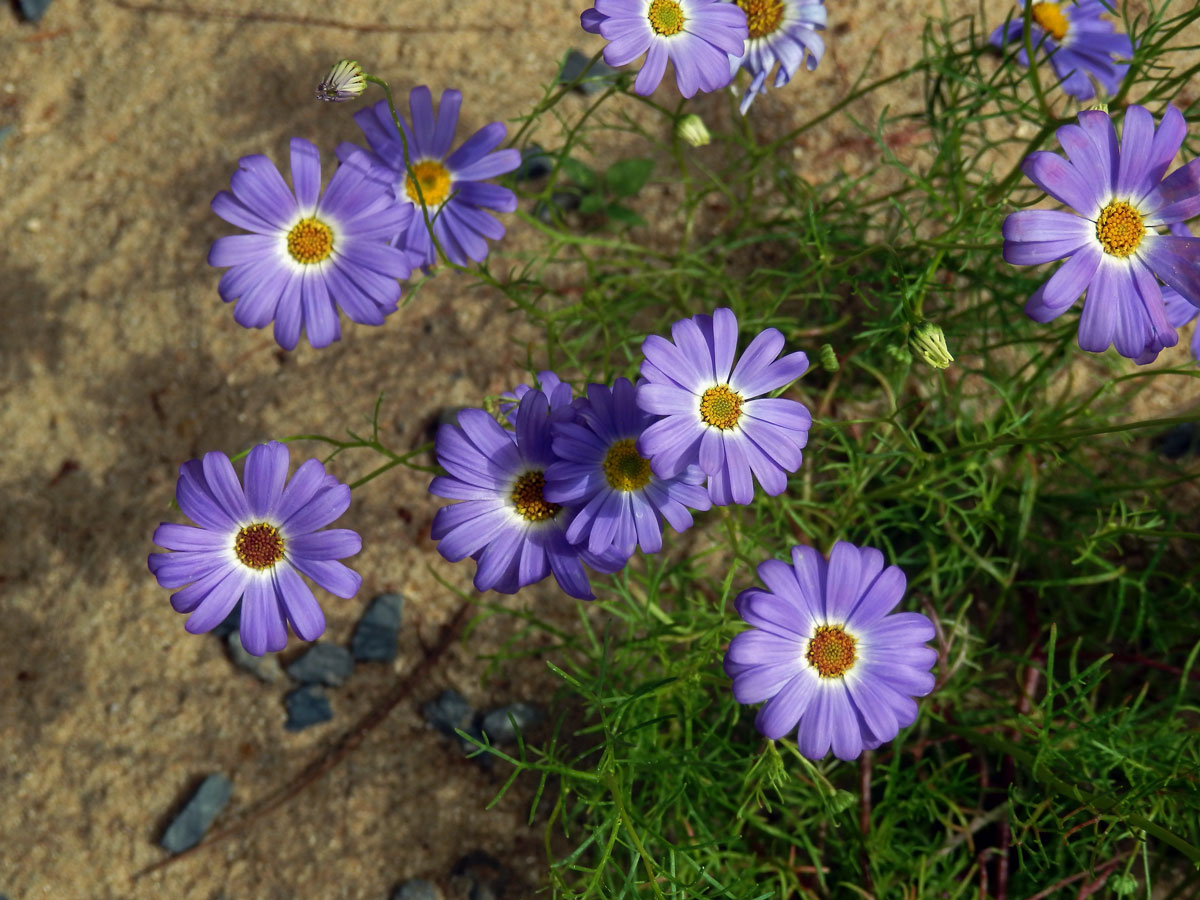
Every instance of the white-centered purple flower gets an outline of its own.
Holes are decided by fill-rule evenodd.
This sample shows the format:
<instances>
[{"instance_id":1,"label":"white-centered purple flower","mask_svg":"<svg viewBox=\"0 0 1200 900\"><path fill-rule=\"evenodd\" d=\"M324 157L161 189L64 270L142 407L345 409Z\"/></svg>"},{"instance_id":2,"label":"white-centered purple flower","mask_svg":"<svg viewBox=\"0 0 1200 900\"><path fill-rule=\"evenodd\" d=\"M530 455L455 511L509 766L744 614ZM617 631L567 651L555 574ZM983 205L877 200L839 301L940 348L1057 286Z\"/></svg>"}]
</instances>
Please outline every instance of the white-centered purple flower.
<instances>
[{"instance_id":1,"label":"white-centered purple flower","mask_svg":"<svg viewBox=\"0 0 1200 900\"><path fill-rule=\"evenodd\" d=\"M1112 22L1101 17L1110 11L1099 0L1063 0L1063 2L1034 2L1031 12L1031 44L1035 51L1046 54L1064 92L1082 101L1095 97L1094 78L1110 96L1115 94L1129 68L1127 62L1118 62L1114 57L1128 60L1134 54L1131 39L1125 34L1116 33ZM996 28L989 41L998 48L1015 41L1024 41L1024 18L1019 12L1014 19ZM1029 66L1028 54L1023 46L1016 55L1021 65Z\"/></svg>"},{"instance_id":2,"label":"white-centered purple flower","mask_svg":"<svg viewBox=\"0 0 1200 900\"><path fill-rule=\"evenodd\" d=\"M451 153L463 94L455 89L444 90L435 115L430 88L422 85L411 90L410 99L411 124L399 117L405 135L403 140L385 100L360 110L353 116L365 135L377 164L387 169L396 199L413 205L415 213L402 229L393 230L397 245L412 253L416 264L430 267L436 260L436 251L420 204L423 199L437 241L452 263L462 266L485 259L489 251L486 239L499 240L505 233L504 225L486 210L506 213L514 211L518 204L513 190L485 181L516 169L522 159L518 149L496 149L507 133L503 122L489 122ZM345 143L337 149L339 157L359 149ZM406 168L405 141L414 181Z\"/></svg>"},{"instance_id":3,"label":"white-centered purple flower","mask_svg":"<svg viewBox=\"0 0 1200 900\"><path fill-rule=\"evenodd\" d=\"M595 0L594 8L581 14L581 26L588 32L599 34L609 41L602 54L610 66L623 66L645 54L645 61L634 82L634 92L649 96L662 81L668 60L673 64L680 94L688 99L699 91L710 92L728 84L731 78L729 58L742 56L748 34L746 17L739 7L724 0Z\"/></svg>"},{"instance_id":4,"label":"white-centered purple flower","mask_svg":"<svg viewBox=\"0 0 1200 900\"><path fill-rule=\"evenodd\" d=\"M793 547L791 564L769 559L757 568L766 589L746 589L735 600L736 611L752 628L733 637L723 667L733 681L733 693L739 704L765 703L756 716L756 728L773 741L795 731L799 752L811 759L822 759L831 748L838 759L849 760L890 740L916 719L918 709L913 697L928 695L936 683L930 670L938 655L924 643L935 636L934 626L926 616L911 612L891 613L904 594L907 580L897 566L886 566L879 550L838 541L827 560L811 547Z\"/></svg>"},{"instance_id":5,"label":"white-centered purple flower","mask_svg":"<svg viewBox=\"0 0 1200 900\"><path fill-rule=\"evenodd\" d=\"M636 389L637 404L646 412L663 417L645 430L637 443L638 452L649 458L655 475L669 480L696 463L709 477L709 493L714 505L747 504L753 499L753 482L756 478L770 497L786 489L787 475L800 467L812 416L802 404L791 399L763 397L800 377L809 366L805 352L795 352L778 359L785 337L775 328L767 328L755 337L737 361L738 325L733 311L721 307L712 316L700 315L674 323L671 341L653 334L643 342L642 381Z\"/></svg>"},{"instance_id":6,"label":"white-centered purple flower","mask_svg":"<svg viewBox=\"0 0 1200 900\"><path fill-rule=\"evenodd\" d=\"M745 12L748 26L748 37L743 55L731 57L731 77L741 67L750 75L750 83L740 103L739 110L744 116L756 96L766 92L768 75L779 65L772 85L776 88L786 85L802 66L811 72L816 68L824 53L824 41L820 33L826 26L826 9L823 0L730 0Z\"/></svg>"},{"instance_id":7,"label":"white-centered purple flower","mask_svg":"<svg viewBox=\"0 0 1200 900\"><path fill-rule=\"evenodd\" d=\"M579 508L565 533L571 544L585 543L592 553L603 553L611 548L628 558L639 546L644 553L658 553L662 545L662 523L664 519L679 533L693 525L690 509L707 510L712 503L703 485L705 474L693 465L671 478L664 479L652 474L649 460L637 453L636 441L654 418L637 407L634 386L627 378L618 378L611 387L592 383L587 390L587 401L579 406L573 421L552 424L552 448L558 460L547 468L544 495L548 501Z\"/></svg>"},{"instance_id":8,"label":"white-centered purple flower","mask_svg":"<svg viewBox=\"0 0 1200 900\"><path fill-rule=\"evenodd\" d=\"M544 496L545 472L555 459L551 446L551 414L549 400L541 390L529 390L522 397L514 421L515 431L504 429L482 409L465 409L458 414L458 425L444 424L438 428L435 447L438 459L448 475L435 477L429 489L432 494L459 502L438 509L430 532L443 556L454 563L470 556L478 563L473 585L480 591L492 590L510 594L553 574L561 589L578 599L594 599L583 562L600 572L616 572L627 560L614 552L600 556L570 545L565 533L574 512L561 505L549 502Z\"/></svg>"},{"instance_id":9,"label":"white-centered purple flower","mask_svg":"<svg viewBox=\"0 0 1200 900\"><path fill-rule=\"evenodd\" d=\"M290 141L293 193L274 164L264 155L243 156L231 181L232 192L220 191L210 206L223 219L252 233L220 237L212 244L207 261L215 267L229 267L220 280L218 291L225 302L237 301L233 318L246 328L261 328L274 321L274 337L283 348L293 350L304 330L312 347L324 347L341 337L338 308L359 324L380 325L396 307L401 291L398 279L406 279L412 270L408 255L387 245L390 237L409 223L412 208L396 203L387 180L381 179L363 151L346 155L322 194L320 154L314 144L295 137Z\"/></svg>"},{"instance_id":10,"label":"white-centered purple flower","mask_svg":"<svg viewBox=\"0 0 1200 900\"><path fill-rule=\"evenodd\" d=\"M287 623L302 640L315 641L325 630L324 614L300 572L334 595L348 600L360 589L361 577L338 560L358 554L362 539L353 530L324 528L343 514L350 504L350 488L327 473L319 460L307 459L288 482L289 452L284 444L273 442L255 446L247 456L242 486L227 455L216 451L181 465L176 496L181 511L200 527L163 522L154 533L154 543L173 552L149 554L148 565L162 587L175 590L170 602L178 612L191 614L184 627L193 634L208 632L222 622L241 599L240 631L243 647L254 655L283 649L287 642Z\"/></svg>"},{"instance_id":11,"label":"white-centered purple flower","mask_svg":"<svg viewBox=\"0 0 1200 900\"><path fill-rule=\"evenodd\" d=\"M1135 104L1126 110L1121 143L1108 113L1095 110L1080 112L1077 123L1063 126L1056 132L1068 159L1048 151L1035 151L1024 160L1023 171L1043 191L1074 210L1022 210L1009 215L1003 224L1004 260L1017 265L1034 265L1066 258L1066 262L1030 297L1025 311L1038 322L1050 322L1071 307L1084 290L1087 294L1079 324L1078 343L1082 349L1100 353L1113 344L1121 355L1137 360L1145 352L1175 345L1178 337L1166 314L1159 278L1193 304L1200 305L1200 239L1156 232L1154 227L1175 224L1200 213L1200 158L1163 177L1186 136L1186 123L1177 109L1169 106L1157 130L1151 112Z\"/></svg>"}]
</instances>

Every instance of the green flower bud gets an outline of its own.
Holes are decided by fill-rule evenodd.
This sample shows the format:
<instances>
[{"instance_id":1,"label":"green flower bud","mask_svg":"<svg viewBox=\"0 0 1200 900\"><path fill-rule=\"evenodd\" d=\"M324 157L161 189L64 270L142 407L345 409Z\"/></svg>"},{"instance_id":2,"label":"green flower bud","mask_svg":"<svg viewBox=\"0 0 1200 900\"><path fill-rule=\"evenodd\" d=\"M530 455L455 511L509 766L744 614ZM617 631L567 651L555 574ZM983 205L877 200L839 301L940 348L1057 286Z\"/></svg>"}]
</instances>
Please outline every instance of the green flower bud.
<instances>
[{"instance_id":1,"label":"green flower bud","mask_svg":"<svg viewBox=\"0 0 1200 900\"><path fill-rule=\"evenodd\" d=\"M1136 878L1133 875L1126 873L1110 875L1107 883L1108 887L1116 894L1121 896L1132 894L1136 891L1138 886Z\"/></svg>"},{"instance_id":2,"label":"green flower bud","mask_svg":"<svg viewBox=\"0 0 1200 900\"><path fill-rule=\"evenodd\" d=\"M697 114L687 114L677 122L677 135L694 147L700 147L709 144L711 140L711 135L702 119Z\"/></svg>"},{"instance_id":3,"label":"green flower bud","mask_svg":"<svg viewBox=\"0 0 1200 900\"><path fill-rule=\"evenodd\" d=\"M329 102L340 102L352 99L361 95L366 87L365 72L357 61L343 59L337 62L331 69L325 80L321 82L316 91L317 99Z\"/></svg>"},{"instance_id":4,"label":"green flower bud","mask_svg":"<svg viewBox=\"0 0 1200 900\"><path fill-rule=\"evenodd\" d=\"M909 346L913 353L934 368L943 369L947 368L955 360L948 350L942 328L932 321L924 320L912 328L909 335Z\"/></svg>"},{"instance_id":5,"label":"green flower bud","mask_svg":"<svg viewBox=\"0 0 1200 900\"><path fill-rule=\"evenodd\" d=\"M825 371L832 373L838 371L839 367L838 359L834 350L829 343L825 343L819 348L818 356L820 364Z\"/></svg>"}]
</instances>

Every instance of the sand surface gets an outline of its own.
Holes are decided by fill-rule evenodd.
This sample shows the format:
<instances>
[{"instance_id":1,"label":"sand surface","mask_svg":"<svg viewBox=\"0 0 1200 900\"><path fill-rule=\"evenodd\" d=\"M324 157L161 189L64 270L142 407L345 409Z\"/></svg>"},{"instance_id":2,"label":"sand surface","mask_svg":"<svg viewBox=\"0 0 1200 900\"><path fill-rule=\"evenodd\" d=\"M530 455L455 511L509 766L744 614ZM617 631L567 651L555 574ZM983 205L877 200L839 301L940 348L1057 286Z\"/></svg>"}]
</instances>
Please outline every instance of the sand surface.
<instances>
[{"instance_id":1,"label":"sand surface","mask_svg":"<svg viewBox=\"0 0 1200 900\"><path fill-rule=\"evenodd\" d=\"M424 477L398 469L360 493L340 524L364 534L365 550L353 562L365 585L351 602L323 596L330 640L345 643L369 598L394 589L409 599L397 663L364 665L333 696L334 722L297 733L284 731L283 684L262 684L230 663L219 638L190 636L145 567L155 525L182 517L169 507L179 463L213 449L232 453L274 436L360 427L381 390L383 439L398 450L418 446L440 407L474 404L521 381L528 329L500 296L444 272L380 329L343 323L344 339L326 350L279 351L268 331L242 330L216 294L217 273L204 260L211 241L233 230L208 209L244 154L263 153L282 161L292 135L316 141L330 163L336 143L360 138L348 105L312 101L313 88L331 62L349 55L391 80L401 98L416 84L464 89L460 139L492 119L512 120L532 106L569 46L594 52L602 42L578 29L578 0L458 0L440 4L395 0L330 4L306 0L151 2L56 0L41 25L20 24L6 3L0 13L0 125L16 126L0 148L0 505L0 893L10 900L92 898L386 898L394 884L416 875L435 879L453 897L449 869L465 853L482 848L512 869L508 897L531 897L544 869L540 828L526 826L528 793L519 787L489 812L483 809L508 772L483 772L422 723L419 706L449 685L480 706L524 698L544 702L551 685L539 661L508 667L484 682L481 655L495 649L505 629L490 621L446 654L351 755L293 800L211 849L135 881L133 875L166 856L157 842L170 815L204 774L224 771L235 784L221 827L304 769L416 664L460 600L434 576L469 591L471 566L450 566L427 537L434 503ZM765 129L804 120L844 92L878 43L872 71L883 75L916 59L923 14L942 5L918 0L830 2L829 55L798 89L758 100L754 112ZM872 149L845 121L797 148L797 159L822 157L836 147L848 172L862 166ZM573 615L573 604L549 588L507 600L552 616ZM909 107L920 100L914 84L868 100L857 111L868 121L887 103ZM377 462L363 452L336 459L330 470L349 481ZM513 221L507 250L530 246L533 237ZM293 463L320 449L298 444Z\"/></svg>"}]
</instances>

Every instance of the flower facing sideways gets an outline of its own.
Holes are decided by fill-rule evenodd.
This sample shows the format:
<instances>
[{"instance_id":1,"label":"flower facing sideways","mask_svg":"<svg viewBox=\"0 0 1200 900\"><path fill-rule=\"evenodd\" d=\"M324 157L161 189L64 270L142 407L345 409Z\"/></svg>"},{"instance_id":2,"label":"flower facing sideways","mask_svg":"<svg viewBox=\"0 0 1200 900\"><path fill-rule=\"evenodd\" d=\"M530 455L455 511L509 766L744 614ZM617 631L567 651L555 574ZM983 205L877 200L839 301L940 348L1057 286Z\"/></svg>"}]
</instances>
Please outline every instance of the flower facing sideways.
<instances>
[{"instance_id":1,"label":"flower facing sideways","mask_svg":"<svg viewBox=\"0 0 1200 900\"><path fill-rule=\"evenodd\" d=\"M936 683L929 670L938 654L924 644L936 634L930 619L915 612L890 613L904 595L906 580L898 566L887 566L880 551L837 541L827 561L811 547L793 547L791 565L772 559L761 564L757 571L767 589L752 588L742 592L735 602L737 612L752 628L733 637L725 658L724 669L733 681L733 693L739 704L765 703L756 716L756 728L773 741L795 731L799 752L811 759L822 759L831 748L838 759L849 760L892 739L915 720L918 708L912 697L928 695Z\"/></svg>"},{"instance_id":2,"label":"flower facing sideways","mask_svg":"<svg viewBox=\"0 0 1200 900\"><path fill-rule=\"evenodd\" d=\"M272 441L252 448L246 462L242 486L227 455L216 451L181 465L176 497L181 510L200 527L163 522L154 533L154 542L172 552L150 554L147 564L161 586L176 591L170 602L178 612L191 614L184 627L193 634L208 632L222 622L241 599L240 634L243 647L254 655L283 649L287 642L287 623L303 640L314 641L325 631L325 616L301 573L335 596L349 599L358 591L362 578L339 561L361 550L361 538L353 530L324 528L343 514L350 503L350 488L325 472L323 464L313 458L303 463L288 483L289 456L287 446Z\"/></svg>"}]
</instances>

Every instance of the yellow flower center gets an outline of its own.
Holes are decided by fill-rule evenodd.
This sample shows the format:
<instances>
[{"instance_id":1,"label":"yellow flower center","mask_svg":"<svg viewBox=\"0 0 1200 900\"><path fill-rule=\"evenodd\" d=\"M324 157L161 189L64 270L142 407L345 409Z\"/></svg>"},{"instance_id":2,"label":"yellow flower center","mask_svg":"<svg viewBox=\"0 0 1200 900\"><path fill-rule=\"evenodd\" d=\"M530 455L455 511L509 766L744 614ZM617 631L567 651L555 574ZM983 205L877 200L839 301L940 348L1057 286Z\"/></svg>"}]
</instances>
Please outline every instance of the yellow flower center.
<instances>
[{"instance_id":1,"label":"yellow flower center","mask_svg":"<svg viewBox=\"0 0 1200 900\"><path fill-rule=\"evenodd\" d=\"M744 11L746 16L750 39L760 38L773 33L778 29L783 17L784 11L783 0L735 0L736 4Z\"/></svg>"},{"instance_id":2,"label":"yellow flower center","mask_svg":"<svg viewBox=\"0 0 1200 900\"><path fill-rule=\"evenodd\" d=\"M1069 25L1067 18L1060 8L1060 4L1052 2L1038 2L1033 5L1031 14L1033 21L1049 34L1056 40L1061 41L1067 33Z\"/></svg>"},{"instance_id":3,"label":"yellow flower center","mask_svg":"<svg viewBox=\"0 0 1200 900\"><path fill-rule=\"evenodd\" d=\"M512 502L518 513L528 522L540 522L554 517L562 509L560 505L547 502L543 495L545 480L543 471L535 471L524 472L516 481L513 487L511 496Z\"/></svg>"},{"instance_id":4,"label":"yellow flower center","mask_svg":"<svg viewBox=\"0 0 1200 900\"><path fill-rule=\"evenodd\" d=\"M840 677L852 668L857 658L856 651L856 640L840 626L823 625L818 627L814 636L810 639L806 655L808 662L817 670L819 675L824 678Z\"/></svg>"},{"instance_id":5,"label":"yellow flower center","mask_svg":"<svg viewBox=\"0 0 1200 900\"><path fill-rule=\"evenodd\" d=\"M287 234L287 249L292 258L298 263L308 265L322 262L332 254L333 244L333 233L329 226L315 218L311 217L300 220Z\"/></svg>"},{"instance_id":6,"label":"yellow flower center","mask_svg":"<svg viewBox=\"0 0 1200 900\"><path fill-rule=\"evenodd\" d=\"M622 439L613 443L607 453L603 462L603 467L608 484L615 490L628 492L641 489L647 484L651 476L650 462L635 450L635 439Z\"/></svg>"},{"instance_id":7,"label":"yellow flower center","mask_svg":"<svg viewBox=\"0 0 1200 900\"><path fill-rule=\"evenodd\" d=\"M743 398L726 384L712 387L705 391L700 400L700 414L703 421L709 425L724 430L731 429L736 426L740 418Z\"/></svg>"},{"instance_id":8,"label":"yellow flower center","mask_svg":"<svg viewBox=\"0 0 1200 900\"><path fill-rule=\"evenodd\" d=\"M451 176L447 169L437 160L422 160L414 164L412 168L416 176L417 184L413 183L411 176L406 177L405 186L406 194L413 203L419 207L422 203L417 188L418 183L426 205L430 208L437 208L445 201L450 192Z\"/></svg>"},{"instance_id":9,"label":"yellow flower center","mask_svg":"<svg viewBox=\"0 0 1200 900\"><path fill-rule=\"evenodd\" d=\"M672 36L682 31L685 20L680 4L674 0L652 0L648 12L648 18L652 28L659 36Z\"/></svg>"},{"instance_id":10,"label":"yellow flower center","mask_svg":"<svg viewBox=\"0 0 1200 900\"><path fill-rule=\"evenodd\" d=\"M1113 200L1101 211L1096 223L1096 235L1103 249L1107 254L1122 258L1127 257L1136 251L1146 232L1141 215L1135 208L1125 201Z\"/></svg>"},{"instance_id":11,"label":"yellow flower center","mask_svg":"<svg viewBox=\"0 0 1200 900\"><path fill-rule=\"evenodd\" d=\"M264 523L257 523L243 527L235 537L234 550L240 561L247 567L258 570L269 569L284 557L284 541L274 526Z\"/></svg>"}]
</instances>

